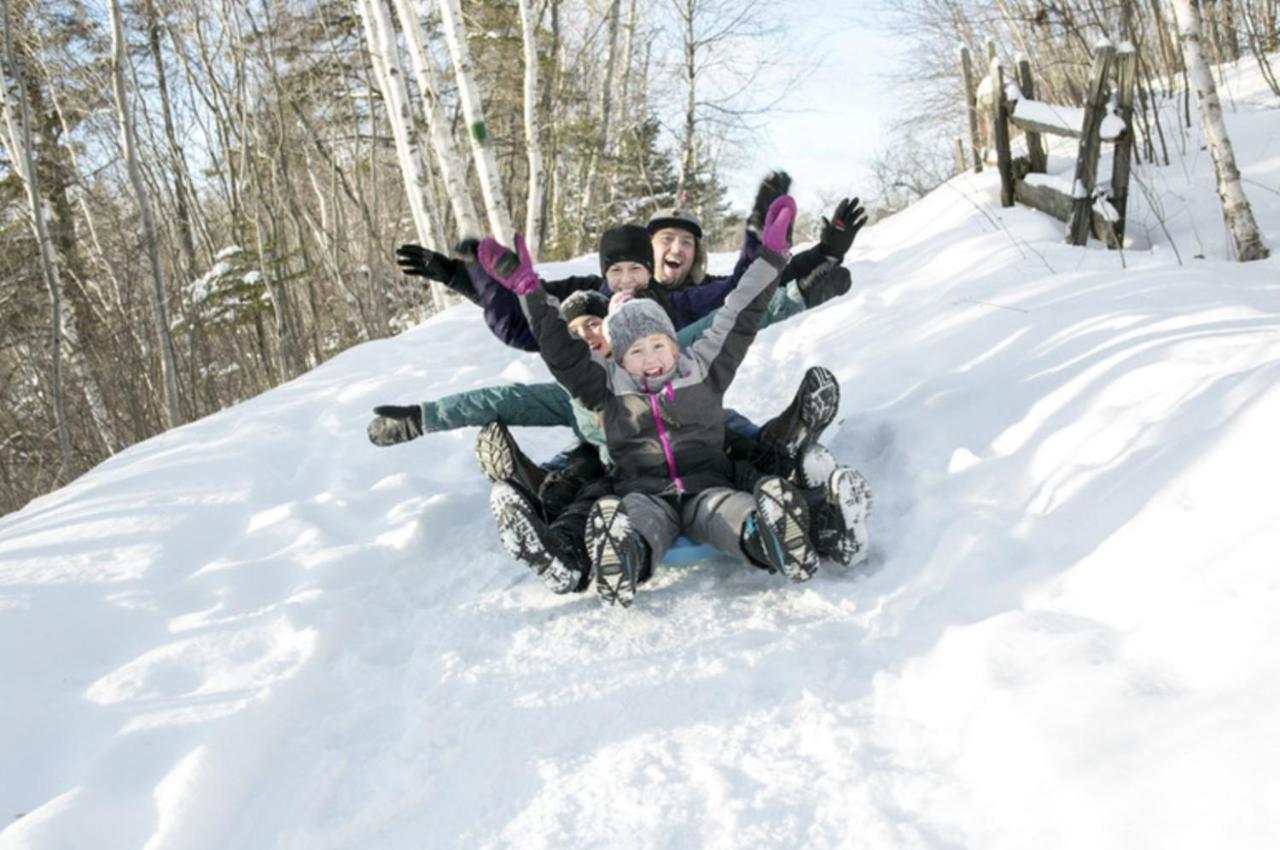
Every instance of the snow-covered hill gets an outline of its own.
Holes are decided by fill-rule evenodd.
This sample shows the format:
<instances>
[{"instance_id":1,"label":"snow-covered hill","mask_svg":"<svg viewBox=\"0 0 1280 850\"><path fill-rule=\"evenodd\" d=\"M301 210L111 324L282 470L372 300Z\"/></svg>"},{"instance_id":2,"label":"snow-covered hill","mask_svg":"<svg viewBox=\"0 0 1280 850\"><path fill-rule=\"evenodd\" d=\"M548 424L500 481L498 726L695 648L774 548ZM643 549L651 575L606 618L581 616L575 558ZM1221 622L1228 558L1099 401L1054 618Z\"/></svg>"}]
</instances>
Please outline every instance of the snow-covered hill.
<instances>
[{"instance_id":1,"label":"snow-covered hill","mask_svg":"<svg viewBox=\"0 0 1280 850\"><path fill-rule=\"evenodd\" d=\"M815 848L1257 848L1274 846L1280 817L1280 507L1272 483L1280 466L1280 262L1229 263L1207 155L1194 147L1171 169L1140 168L1166 223L1136 191L1133 227L1145 249L1120 253L1063 246L1061 225L1026 209L1000 210L993 174L959 177L907 211L863 232L849 259L856 287L848 297L762 333L729 396L742 412L763 419L786 403L806 365L827 364L843 382L841 417L825 442L867 476L876 495L871 562L796 586L723 560L662 569L630 610L602 608L593 594L557 598L500 550L471 450L474 428L378 450L363 435L373 404L412 401L491 383L545 379L540 361L500 347L465 305L394 339L366 344L265 395L127 450L65 488L0 521L0 849L187 850L470 847ZM1229 85L1238 111L1228 115L1255 209L1272 250L1280 249L1280 105L1244 64ZM566 432L516 432L535 458L559 448ZM590 257L545 271L593 268Z\"/></svg>"}]
</instances>

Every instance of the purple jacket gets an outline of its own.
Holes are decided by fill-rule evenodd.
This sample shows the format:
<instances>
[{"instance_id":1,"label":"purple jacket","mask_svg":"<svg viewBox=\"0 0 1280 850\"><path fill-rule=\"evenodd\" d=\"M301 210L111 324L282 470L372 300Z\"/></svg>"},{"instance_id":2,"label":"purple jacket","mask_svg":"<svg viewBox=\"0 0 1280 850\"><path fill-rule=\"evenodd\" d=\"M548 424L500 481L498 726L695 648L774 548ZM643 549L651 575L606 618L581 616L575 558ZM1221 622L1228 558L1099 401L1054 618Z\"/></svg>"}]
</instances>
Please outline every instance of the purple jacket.
<instances>
[{"instance_id":1,"label":"purple jacket","mask_svg":"<svg viewBox=\"0 0 1280 850\"><path fill-rule=\"evenodd\" d=\"M700 284L687 284L673 289L654 284L638 294L656 301L663 307L678 330L703 318L723 305L728 294L735 289L742 275L762 250L758 235L748 229L734 270L727 276L709 276ZM489 277L475 262L467 264L467 270L484 310L485 320L494 335L511 347L527 351L539 351L539 345L520 307L518 297ZM577 291L595 288L607 296L611 295L607 282L599 275L581 275L542 283L546 292L560 300ZM793 256L782 275L782 284L807 274L824 260L817 246Z\"/></svg>"}]
</instances>

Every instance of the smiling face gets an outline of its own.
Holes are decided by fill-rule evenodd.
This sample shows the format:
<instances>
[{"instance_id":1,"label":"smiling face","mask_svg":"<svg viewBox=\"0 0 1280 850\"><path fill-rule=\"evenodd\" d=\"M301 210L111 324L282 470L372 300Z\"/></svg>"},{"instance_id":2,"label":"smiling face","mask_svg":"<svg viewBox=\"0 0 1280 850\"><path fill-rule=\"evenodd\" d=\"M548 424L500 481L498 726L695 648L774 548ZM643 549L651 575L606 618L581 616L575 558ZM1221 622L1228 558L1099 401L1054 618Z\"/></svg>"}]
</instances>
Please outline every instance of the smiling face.
<instances>
[{"instance_id":1,"label":"smiling face","mask_svg":"<svg viewBox=\"0 0 1280 850\"><path fill-rule=\"evenodd\" d=\"M654 278L661 284L668 286L676 286L685 282L693 265L697 249L696 239L692 233L681 228L665 227L652 234L652 243L655 260Z\"/></svg>"},{"instance_id":2,"label":"smiling face","mask_svg":"<svg viewBox=\"0 0 1280 850\"><path fill-rule=\"evenodd\" d=\"M590 314L580 316L568 323L568 328L571 334L585 341L593 353L598 353L606 357L611 355L611 347L603 331L604 324L602 319Z\"/></svg>"},{"instance_id":3,"label":"smiling face","mask_svg":"<svg viewBox=\"0 0 1280 850\"><path fill-rule=\"evenodd\" d=\"M631 261L620 261L612 264L604 274L610 290L614 293L625 292L633 293L647 287L650 279L650 272L643 264Z\"/></svg>"},{"instance_id":4,"label":"smiling face","mask_svg":"<svg viewBox=\"0 0 1280 850\"><path fill-rule=\"evenodd\" d=\"M676 342L665 334L650 334L635 341L627 350L623 356L621 365L629 373L638 377L655 377L668 373L674 368L677 352Z\"/></svg>"}]
</instances>

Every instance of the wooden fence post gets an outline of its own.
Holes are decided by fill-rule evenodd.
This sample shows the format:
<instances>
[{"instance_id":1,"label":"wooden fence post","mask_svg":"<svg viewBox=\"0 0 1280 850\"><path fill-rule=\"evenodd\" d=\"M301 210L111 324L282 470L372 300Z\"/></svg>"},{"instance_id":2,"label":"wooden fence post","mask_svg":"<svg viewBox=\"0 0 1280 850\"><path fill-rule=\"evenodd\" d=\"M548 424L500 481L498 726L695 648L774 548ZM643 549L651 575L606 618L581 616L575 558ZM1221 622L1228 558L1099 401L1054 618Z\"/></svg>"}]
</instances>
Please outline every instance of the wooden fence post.
<instances>
[{"instance_id":1,"label":"wooden fence post","mask_svg":"<svg viewBox=\"0 0 1280 850\"><path fill-rule=\"evenodd\" d=\"M976 174L981 172L983 167L982 149L979 136L978 121L972 61L969 48L961 46L960 53L966 112L969 126L970 145L972 150L973 168Z\"/></svg>"},{"instance_id":2,"label":"wooden fence post","mask_svg":"<svg viewBox=\"0 0 1280 850\"><path fill-rule=\"evenodd\" d=\"M1119 215L1113 229L1118 247L1122 247L1125 233L1127 201L1133 146L1133 105L1137 63L1137 56L1133 45L1126 42L1119 50L1117 69L1117 102L1119 114L1125 126L1122 136L1114 144L1111 202Z\"/></svg>"},{"instance_id":3,"label":"wooden fence post","mask_svg":"<svg viewBox=\"0 0 1280 850\"><path fill-rule=\"evenodd\" d=\"M1001 184L1001 203L1004 208L1014 206L1014 192L1008 115L1009 111L1008 102L1005 96L1003 68L998 58L992 58L990 68L990 78L993 86L992 117L993 141L997 154L997 161Z\"/></svg>"},{"instance_id":4,"label":"wooden fence post","mask_svg":"<svg viewBox=\"0 0 1280 850\"><path fill-rule=\"evenodd\" d=\"M1027 130L1025 132L1030 163L1029 172L1034 173L1047 173L1047 155L1039 133ZM1025 99L1034 101L1035 97L1034 85L1029 60L1024 57L1018 60L1019 86Z\"/></svg>"},{"instance_id":5,"label":"wooden fence post","mask_svg":"<svg viewBox=\"0 0 1280 850\"><path fill-rule=\"evenodd\" d=\"M1116 49L1108 41L1098 45L1090 75L1072 191L1073 197L1072 212L1067 229L1067 240L1070 245L1086 245L1092 222L1092 208L1101 140L1099 129L1106 112L1107 100L1107 79Z\"/></svg>"}]
</instances>

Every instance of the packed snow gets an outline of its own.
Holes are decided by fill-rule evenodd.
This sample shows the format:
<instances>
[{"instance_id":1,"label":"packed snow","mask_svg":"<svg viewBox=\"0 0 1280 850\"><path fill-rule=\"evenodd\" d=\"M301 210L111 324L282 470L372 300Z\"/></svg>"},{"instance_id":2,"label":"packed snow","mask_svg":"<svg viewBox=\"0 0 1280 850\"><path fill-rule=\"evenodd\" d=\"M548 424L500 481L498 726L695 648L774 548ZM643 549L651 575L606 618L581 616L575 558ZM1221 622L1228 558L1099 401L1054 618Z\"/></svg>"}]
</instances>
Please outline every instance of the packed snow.
<instances>
[{"instance_id":1,"label":"packed snow","mask_svg":"<svg viewBox=\"0 0 1280 850\"><path fill-rule=\"evenodd\" d=\"M1232 264L1207 157L1194 137L1171 169L1137 166L1127 252L1065 246L1062 224L1026 208L1000 209L995 172L957 177L908 210L863 231L847 261L856 284L849 296L761 333L728 400L759 421L784 407L807 365L826 364L843 383L841 414L824 441L872 484L871 559L858 569L827 568L800 587L721 558L660 570L629 610L603 608L592 593L558 598L502 552L471 451L475 428L376 449L363 433L373 404L419 400L497 382L545 380L540 360L502 348L465 304L394 338L356 347L276 390L122 452L75 482L0 520L0 849L223 850L358 848L1274 848L1280 819L1280 505L1272 484L1280 459L1280 261ZM1267 243L1280 250L1280 106L1244 63L1231 81L1233 142ZM515 430L530 455L546 458L566 441L566 430ZM542 267L550 275L596 268L590 257Z\"/></svg>"}]
</instances>

